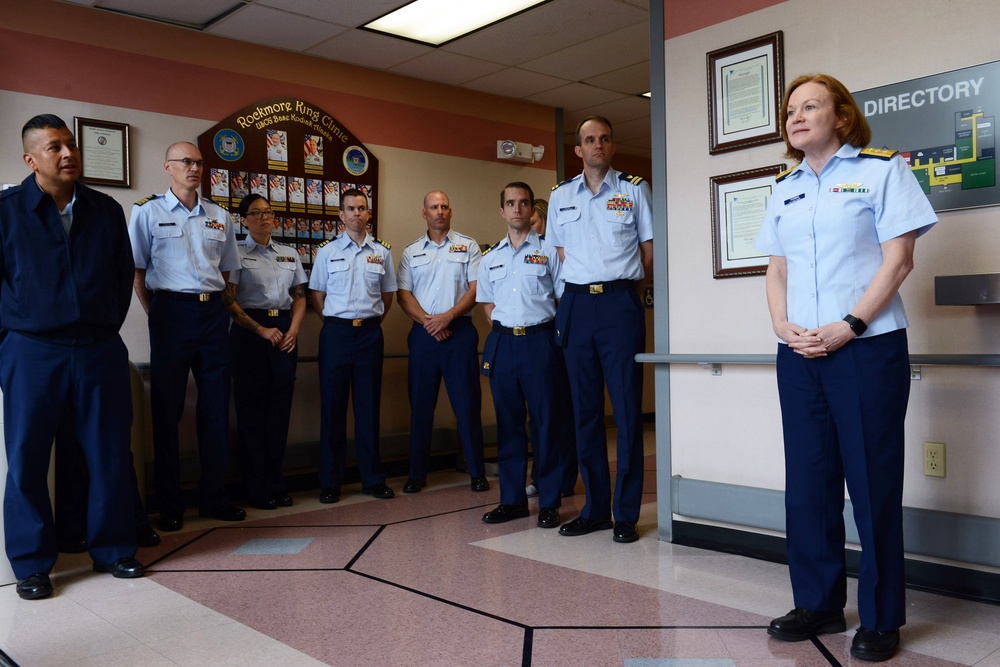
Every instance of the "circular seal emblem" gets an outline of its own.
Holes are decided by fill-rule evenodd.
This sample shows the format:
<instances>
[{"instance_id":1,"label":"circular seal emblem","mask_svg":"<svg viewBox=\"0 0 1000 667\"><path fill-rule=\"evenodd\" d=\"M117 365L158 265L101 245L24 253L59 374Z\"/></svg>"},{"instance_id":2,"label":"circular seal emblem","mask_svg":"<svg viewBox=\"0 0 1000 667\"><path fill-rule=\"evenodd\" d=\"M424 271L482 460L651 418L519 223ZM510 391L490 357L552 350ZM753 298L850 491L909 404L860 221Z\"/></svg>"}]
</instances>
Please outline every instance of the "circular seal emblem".
<instances>
[{"instance_id":1,"label":"circular seal emblem","mask_svg":"<svg viewBox=\"0 0 1000 667\"><path fill-rule=\"evenodd\" d=\"M102 135L98 137L97 141L99 145L106 145L108 142L107 138Z\"/></svg>"},{"instance_id":2,"label":"circular seal emblem","mask_svg":"<svg viewBox=\"0 0 1000 667\"><path fill-rule=\"evenodd\" d=\"M244 142L242 138L236 131L229 129L223 129L216 133L213 143L216 154L225 161L233 162L239 159L243 156L245 148Z\"/></svg>"},{"instance_id":3,"label":"circular seal emblem","mask_svg":"<svg viewBox=\"0 0 1000 667\"><path fill-rule=\"evenodd\" d=\"M343 163L347 171L354 176L359 176L363 174L367 171L369 165L367 153L360 147L355 145L345 149L343 156Z\"/></svg>"}]
</instances>

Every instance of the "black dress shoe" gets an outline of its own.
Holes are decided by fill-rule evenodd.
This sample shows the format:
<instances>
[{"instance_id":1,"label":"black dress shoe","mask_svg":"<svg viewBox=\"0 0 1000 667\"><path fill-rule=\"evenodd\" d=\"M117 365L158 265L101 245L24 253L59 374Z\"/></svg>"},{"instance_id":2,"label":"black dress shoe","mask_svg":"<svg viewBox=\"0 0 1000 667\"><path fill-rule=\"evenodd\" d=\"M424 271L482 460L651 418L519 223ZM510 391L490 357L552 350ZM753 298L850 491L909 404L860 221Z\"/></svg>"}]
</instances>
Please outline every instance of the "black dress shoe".
<instances>
[{"instance_id":1,"label":"black dress shoe","mask_svg":"<svg viewBox=\"0 0 1000 667\"><path fill-rule=\"evenodd\" d=\"M161 542L160 535L148 524L136 527L136 533L137 545L140 547L153 547L158 546Z\"/></svg>"},{"instance_id":2,"label":"black dress shoe","mask_svg":"<svg viewBox=\"0 0 1000 667\"><path fill-rule=\"evenodd\" d=\"M249 502L252 508L263 510L275 510L278 506L276 500L269 498L263 498L261 499L254 499Z\"/></svg>"},{"instance_id":3,"label":"black dress shoe","mask_svg":"<svg viewBox=\"0 0 1000 667\"><path fill-rule=\"evenodd\" d=\"M105 565L95 562L93 565L93 571L101 573L111 573L113 577L126 579L144 577L144 567L141 562L133 558L124 557L117 560L111 565Z\"/></svg>"},{"instance_id":4,"label":"black dress shoe","mask_svg":"<svg viewBox=\"0 0 1000 667\"><path fill-rule=\"evenodd\" d=\"M471 490L475 492L484 492L489 490L490 486L488 480L483 475L478 477L473 477L471 480Z\"/></svg>"},{"instance_id":5,"label":"black dress shoe","mask_svg":"<svg viewBox=\"0 0 1000 667\"><path fill-rule=\"evenodd\" d=\"M75 538L62 538L57 541L57 547L59 552L66 553L82 553L87 551L87 540L83 537L79 537Z\"/></svg>"},{"instance_id":6,"label":"black dress shoe","mask_svg":"<svg viewBox=\"0 0 1000 667\"><path fill-rule=\"evenodd\" d=\"M622 521L615 521L613 528L613 541L620 543L629 543L637 541L639 537L636 524L632 522Z\"/></svg>"},{"instance_id":7,"label":"black dress shoe","mask_svg":"<svg viewBox=\"0 0 1000 667\"><path fill-rule=\"evenodd\" d=\"M417 493L426 486L426 480L417 480L412 478L408 478L402 490L403 493L410 494Z\"/></svg>"},{"instance_id":8,"label":"black dress shoe","mask_svg":"<svg viewBox=\"0 0 1000 667\"><path fill-rule=\"evenodd\" d=\"M502 504L484 514L482 518L483 523L497 524L520 518L524 518L529 516L529 508L525 505L508 505Z\"/></svg>"},{"instance_id":9,"label":"black dress shoe","mask_svg":"<svg viewBox=\"0 0 1000 667\"><path fill-rule=\"evenodd\" d=\"M183 514L174 514L161 512L158 525L159 529L165 532L172 532L182 530L184 523L184 519Z\"/></svg>"},{"instance_id":10,"label":"black dress shoe","mask_svg":"<svg viewBox=\"0 0 1000 667\"><path fill-rule=\"evenodd\" d=\"M325 487L320 490L319 498L319 502L325 504L332 504L338 502L340 499L340 488Z\"/></svg>"},{"instance_id":11,"label":"black dress shoe","mask_svg":"<svg viewBox=\"0 0 1000 667\"><path fill-rule=\"evenodd\" d=\"M802 608L795 608L786 615L772 620L767 631L770 636L780 640L793 642L806 640L818 634L842 632L846 630L846 622L842 610L827 612L816 611Z\"/></svg>"},{"instance_id":12,"label":"black dress shoe","mask_svg":"<svg viewBox=\"0 0 1000 667\"><path fill-rule=\"evenodd\" d=\"M899 644L899 629L882 632L877 632L860 627L854 636L850 652L853 657L868 661L884 661L892 658Z\"/></svg>"},{"instance_id":13,"label":"black dress shoe","mask_svg":"<svg viewBox=\"0 0 1000 667\"><path fill-rule=\"evenodd\" d=\"M560 535L571 536L579 536L586 535L594 531L611 529L613 525L611 520L590 520L581 516L574 520L561 526L559 530Z\"/></svg>"},{"instance_id":14,"label":"black dress shoe","mask_svg":"<svg viewBox=\"0 0 1000 667\"><path fill-rule=\"evenodd\" d=\"M289 495L285 494L281 494L276 497L275 500L276 505L280 507L291 507L294 503L293 499Z\"/></svg>"},{"instance_id":15,"label":"black dress shoe","mask_svg":"<svg viewBox=\"0 0 1000 667\"><path fill-rule=\"evenodd\" d=\"M17 593L22 599L29 600L39 599L47 597L53 593L53 587L47 573L37 573L18 581L16 588Z\"/></svg>"},{"instance_id":16,"label":"black dress shoe","mask_svg":"<svg viewBox=\"0 0 1000 667\"><path fill-rule=\"evenodd\" d=\"M205 518L210 518L225 521L243 521L246 517L246 512L241 508L236 507L232 505L224 505L219 507L199 510L199 516Z\"/></svg>"},{"instance_id":17,"label":"black dress shoe","mask_svg":"<svg viewBox=\"0 0 1000 667\"><path fill-rule=\"evenodd\" d=\"M543 528L555 528L559 526L560 522L559 510L556 508L542 508L537 517L537 526Z\"/></svg>"},{"instance_id":18,"label":"black dress shoe","mask_svg":"<svg viewBox=\"0 0 1000 667\"><path fill-rule=\"evenodd\" d=\"M362 493L365 495L369 495L376 498L385 499L390 499L395 497L394 491L383 482L372 487L366 488L362 488Z\"/></svg>"}]
</instances>

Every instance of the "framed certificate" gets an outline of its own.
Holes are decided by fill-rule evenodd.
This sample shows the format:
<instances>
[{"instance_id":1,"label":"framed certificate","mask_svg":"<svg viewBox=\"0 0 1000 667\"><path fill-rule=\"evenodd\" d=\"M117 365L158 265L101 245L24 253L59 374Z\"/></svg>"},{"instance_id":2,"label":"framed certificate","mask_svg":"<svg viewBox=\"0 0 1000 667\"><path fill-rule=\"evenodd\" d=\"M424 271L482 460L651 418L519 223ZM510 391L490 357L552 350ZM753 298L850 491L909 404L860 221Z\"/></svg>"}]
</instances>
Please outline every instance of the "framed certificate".
<instances>
[{"instance_id":1,"label":"framed certificate","mask_svg":"<svg viewBox=\"0 0 1000 667\"><path fill-rule=\"evenodd\" d=\"M783 164L711 177L713 279L765 274L769 257L755 250L753 246L764 218L764 214L775 183L775 176L785 169Z\"/></svg>"},{"instance_id":2,"label":"framed certificate","mask_svg":"<svg viewBox=\"0 0 1000 667\"><path fill-rule=\"evenodd\" d=\"M74 130L81 153L83 170L81 179L88 184L130 188L129 151L129 125L121 123L74 117Z\"/></svg>"},{"instance_id":3,"label":"framed certificate","mask_svg":"<svg viewBox=\"0 0 1000 667\"><path fill-rule=\"evenodd\" d=\"M783 86L783 32L773 33L707 53L710 143L709 152L715 154L781 141L781 125L778 117Z\"/></svg>"}]
</instances>

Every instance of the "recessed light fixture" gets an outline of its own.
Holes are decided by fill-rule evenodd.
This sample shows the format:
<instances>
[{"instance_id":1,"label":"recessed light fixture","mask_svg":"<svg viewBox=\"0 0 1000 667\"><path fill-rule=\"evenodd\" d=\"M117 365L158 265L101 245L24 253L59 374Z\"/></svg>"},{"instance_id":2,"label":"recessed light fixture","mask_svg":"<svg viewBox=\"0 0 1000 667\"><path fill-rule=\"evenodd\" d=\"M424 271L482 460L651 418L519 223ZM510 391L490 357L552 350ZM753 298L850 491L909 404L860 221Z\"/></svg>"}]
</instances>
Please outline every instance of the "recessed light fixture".
<instances>
[{"instance_id":1,"label":"recessed light fixture","mask_svg":"<svg viewBox=\"0 0 1000 667\"><path fill-rule=\"evenodd\" d=\"M417 42L436 47L552 0L416 0L394 11L364 25L363 29Z\"/></svg>"},{"instance_id":2,"label":"recessed light fixture","mask_svg":"<svg viewBox=\"0 0 1000 667\"><path fill-rule=\"evenodd\" d=\"M651 91L647 92L645 92L640 94L640 96L648 98L652 99L651 98Z\"/></svg>"}]
</instances>

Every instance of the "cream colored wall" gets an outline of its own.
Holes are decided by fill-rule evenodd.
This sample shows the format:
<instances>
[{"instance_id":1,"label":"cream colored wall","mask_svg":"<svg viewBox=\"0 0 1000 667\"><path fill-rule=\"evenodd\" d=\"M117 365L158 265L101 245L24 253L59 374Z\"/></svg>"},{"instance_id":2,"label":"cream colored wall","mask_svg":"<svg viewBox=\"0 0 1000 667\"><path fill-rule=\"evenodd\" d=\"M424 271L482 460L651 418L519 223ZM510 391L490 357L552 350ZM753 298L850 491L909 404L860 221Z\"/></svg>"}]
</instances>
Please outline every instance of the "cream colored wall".
<instances>
[{"instance_id":1,"label":"cream colored wall","mask_svg":"<svg viewBox=\"0 0 1000 667\"><path fill-rule=\"evenodd\" d=\"M495 243L506 231L499 214L499 191L508 181L526 181L542 197L555 182L554 172L519 165L438 155L423 152L368 144L368 148L380 159L380 238L390 243L397 264L403 248L427 230L421 215L422 198L431 189L441 189L448 193L454 210L453 228L484 243ZM130 124L132 189L98 187L122 204L127 218L133 202L148 194L164 192L170 183L162 168L163 150L175 140L193 140L212 125L210 121L187 118L0 90L0 105L9 128L0 134L0 182L20 183L29 172L20 158L22 152L17 127L37 113L55 113L71 125L74 115ZM319 440L319 406L316 364L303 362L299 367L295 404L289 438L290 444ZM382 435L389 435L410 430L405 359L386 359L382 403ZM134 362L148 362L150 352L145 314L135 298L121 333ZM411 323L395 303L384 324L387 356L407 353L406 335ZM311 310L300 338L300 355L316 355L320 323ZM183 451L194 452L194 392L192 383L182 428ZM438 427L454 426L454 419L442 388L435 422ZM496 423L489 388L483 377L483 423ZM488 325L479 307L474 317L483 337ZM147 412L147 453L152 455Z\"/></svg>"},{"instance_id":2,"label":"cream colored wall","mask_svg":"<svg viewBox=\"0 0 1000 667\"><path fill-rule=\"evenodd\" d=\"M712 280L709 177L784 162L781 143L715 156L708 155L705 55L709 51L778 30L784 31L785 79L820 70L838 77L854 91L996 60L995 3L989 0L943 3L932 0L910 0L892 3L845 0L832 5L811 0L790 0L779 5L665 42L670 328L670 352L773 354L776 346L766 310L763 276ZM1000 469L1000 373L990 368L924 367L922 380L913 382L907 422L905 505L1000 517L1000 488L994 476ZM722 376L714 377L697 366L673 366L671 372L672 473L685 477L776 489L784 488L780 423L773 367L724 366ZM1000 210L992 207L940 214L941 222L916 244L915 269L901 290L911 324L909 331L911 353L1000 353L1000 307L935 307L932 277L939 275L1000 271ZM948 476L943 480L922 475L922 441L946 442Z\"/></svg>"}]
</instances>

